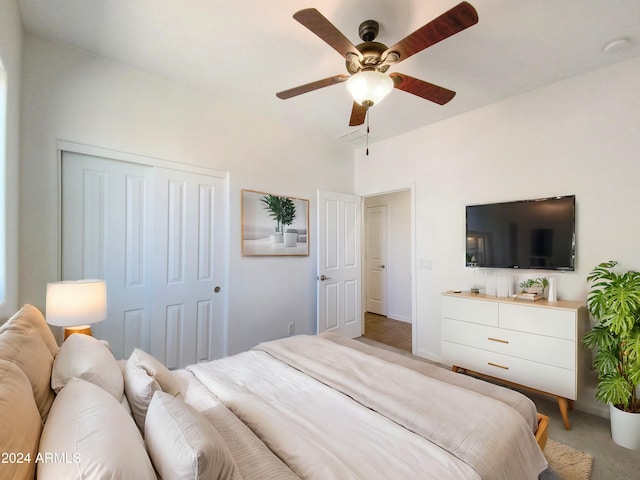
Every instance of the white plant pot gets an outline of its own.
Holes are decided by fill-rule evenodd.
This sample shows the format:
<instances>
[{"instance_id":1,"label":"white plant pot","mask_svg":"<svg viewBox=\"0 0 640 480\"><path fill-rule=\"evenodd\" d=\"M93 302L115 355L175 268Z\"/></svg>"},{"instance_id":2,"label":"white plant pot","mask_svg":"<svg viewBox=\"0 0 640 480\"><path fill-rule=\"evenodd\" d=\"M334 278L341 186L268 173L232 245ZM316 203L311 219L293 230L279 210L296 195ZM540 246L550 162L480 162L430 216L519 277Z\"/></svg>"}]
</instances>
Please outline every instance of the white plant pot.
<instances>
[{"instance_id":1,"label":"white plant pot","mask_svg":"<svg viewBox=\"0 0 640 480\"><path fill-rule=\"evenodd\" d=\"M633 450L640 450L640 414L634 413L629 413L621 410L610 404L610 410L611 432L613 441L620 446Z\"/></svg>"},{"instance_id":2,"label":"white plant pot","mask_svg":"<svg viewBox=\"0 0 640 480\"><path fill-rule=\"evenodd\" d=\"M294 247L297 245L297 241L298 233L296 232L285 232L284 235L284 243L285 247Z\"/></svg>"},{"instance_id":3,"label":"white plant pot","mask_svg":"<svg viewBox=\"0 0 640 480\"><path fill-rule=\"evenodd\" d=\"M269 236L271 244L272 243L283 243L283 234L281 233L277 233Z\"/></svg>"}]
</instances>

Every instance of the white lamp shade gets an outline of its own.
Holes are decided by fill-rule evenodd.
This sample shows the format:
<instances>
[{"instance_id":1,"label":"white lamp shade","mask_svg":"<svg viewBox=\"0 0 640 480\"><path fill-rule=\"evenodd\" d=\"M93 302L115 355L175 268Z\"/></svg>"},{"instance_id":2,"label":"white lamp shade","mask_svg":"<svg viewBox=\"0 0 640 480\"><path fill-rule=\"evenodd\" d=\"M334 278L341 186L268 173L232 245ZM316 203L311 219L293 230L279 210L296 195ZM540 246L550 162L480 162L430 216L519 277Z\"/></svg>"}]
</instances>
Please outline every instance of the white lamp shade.
<instances>
[{"instance_id":1,"label":"white lamp shade","mask_svg":"<svg viewBox=\"0 0 640 480\"><path fill-rule=\"evenodd\" d=\"M380 102L384 97L390 93L394 86L393 80L386 74L373 70L371 71L362 71L350 77L346 83L346 87L356 102L361 105L370 106L374 105Z\"/></svg>"},{"instance_id":2,"label":"white lamp shade","mask_svg":"<svg viewBox=\"0 0 640 480\"><path fill-rule=\"evenodd\" d=\"M64 281L47 284L46 303L46 320L50 325L69 327L92 324L106 319L107 313L106 284L105 280L80 280L76 281Z\"/></svg>"}]
</instances>

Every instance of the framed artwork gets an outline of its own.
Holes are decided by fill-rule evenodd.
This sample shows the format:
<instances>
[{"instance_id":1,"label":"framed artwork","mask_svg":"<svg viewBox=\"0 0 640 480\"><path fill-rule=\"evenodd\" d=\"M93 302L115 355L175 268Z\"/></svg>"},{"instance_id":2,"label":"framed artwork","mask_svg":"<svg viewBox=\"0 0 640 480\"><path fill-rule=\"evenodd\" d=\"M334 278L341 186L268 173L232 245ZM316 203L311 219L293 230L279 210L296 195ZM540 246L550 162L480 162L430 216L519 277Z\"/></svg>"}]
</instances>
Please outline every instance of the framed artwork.
<instances>
[{"instance_id":1,"label":"framed artwork","mask_svg":"<svg viewBox=\"0 0 640 480\"><path fill-rule=\"evenodd\" d=\"M242 190L242 256L309 256L309 200L290 197L250 190Z\"/></svg>"}]
</instances>

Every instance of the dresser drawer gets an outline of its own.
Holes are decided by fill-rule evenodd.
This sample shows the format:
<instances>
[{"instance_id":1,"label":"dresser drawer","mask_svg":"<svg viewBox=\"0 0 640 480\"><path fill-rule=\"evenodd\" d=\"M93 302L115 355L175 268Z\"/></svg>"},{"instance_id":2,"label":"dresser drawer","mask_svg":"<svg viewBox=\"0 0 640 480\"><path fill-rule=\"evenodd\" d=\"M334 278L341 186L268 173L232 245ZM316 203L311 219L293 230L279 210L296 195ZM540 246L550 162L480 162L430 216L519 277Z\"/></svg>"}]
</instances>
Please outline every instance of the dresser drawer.
<instances>
[{"instance_id":1,"label":"dresser drawer","mask_svg":"<svg viewBox=\"0 0 640 480\"><path fill-rule=\"evenodd\" d=\"M446 363L471 370L513 383L522 385L551 394L575 400L577 395L576 372L558 367L538 363L447 341L442 342L442 353L443 359Z\"/></svg>"},{"instance_id":2,"label":"dresser drawer","mask_svg":"<svg viewBox=\"0 0 640 480\"><path fill-rule=\"evenodd\" d=\"M499 306L499 326L502 328L543 335L562 338L570 340L576 340L576 315L574 311L549 308L542 308L533 306L506 304L502 302Z\"/></svg>"},{"instance_id":3,"label":"dresser drawer","mask_svg":"<svg viewBox=\"0 0 640 480\"><path fill-rule=\"evenodd\" d=\"M540 363L572 370L576 369L575 342L560 338L549 337L527 333L447 319L443 319L442 328L442 340L452 342Z\"/></svg>"},{"instance_id":4,"label":"dresser drawer","mask_svg":"<svg viewBox=\"0 0 640 480\"><path fill-rule=\"evenodd\" d=\"M485 325L498 326L498 310L499 304L495 302L472 299L459 298L447 296L442 296L441 311L442 317Z\"/></svg>"}]
</instances>

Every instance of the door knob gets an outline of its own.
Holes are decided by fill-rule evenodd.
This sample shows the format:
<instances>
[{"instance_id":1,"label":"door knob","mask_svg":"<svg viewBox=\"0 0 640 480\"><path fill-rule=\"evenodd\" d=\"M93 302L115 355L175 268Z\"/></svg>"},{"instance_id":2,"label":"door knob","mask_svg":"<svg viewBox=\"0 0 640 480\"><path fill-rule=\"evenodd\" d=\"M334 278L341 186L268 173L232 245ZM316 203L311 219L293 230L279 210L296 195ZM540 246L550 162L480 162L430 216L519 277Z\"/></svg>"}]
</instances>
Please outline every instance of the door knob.
<instances>
[{"instance_id":1,"label":"door knob","mask_svg":"<svg viewBox=\"0 0 640 480\"><path fill-rule=\"evenodd\" d=\"M322 275L318 278L322 281L324 281L330 279L330 277L328 277L323 274L324 275Z\"/></svg>"},{"instance_id":2,"label":"door knob","mask_svg":"<svg viewBox=\"0 0 640 480\"><path fill-rule=\"evenodd\" d=\"M214 289L215 294L216 293L219 293L221 289L221 287L220 286L216 286Z\"/></svg>"},{"instance_id":3,"label":"door knob","mask_svg":"<svg viewBox=\"0 0 640 480\"><path fill-rule=\"evenodd\" d=\"M385 269L383 268L385 268L385 265L383 264L378 266L380 267L379 268Z\"/></svg>"}]
</instances>

